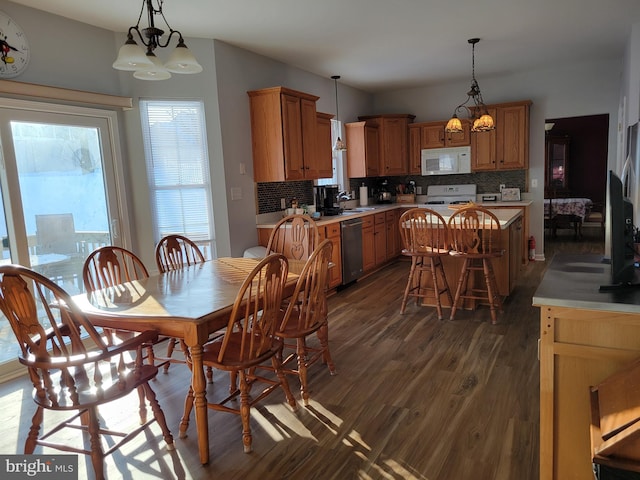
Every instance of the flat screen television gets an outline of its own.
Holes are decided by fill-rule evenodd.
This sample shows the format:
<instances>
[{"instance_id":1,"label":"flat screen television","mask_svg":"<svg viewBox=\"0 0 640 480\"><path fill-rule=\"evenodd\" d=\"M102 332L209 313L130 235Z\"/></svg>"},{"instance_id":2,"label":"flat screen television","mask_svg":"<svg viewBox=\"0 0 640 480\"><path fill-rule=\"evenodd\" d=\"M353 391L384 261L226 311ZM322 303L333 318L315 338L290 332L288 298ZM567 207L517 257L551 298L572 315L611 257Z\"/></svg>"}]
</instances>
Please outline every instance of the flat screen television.
<instances>
[{"instance_id":1,"label":"flat screen television","mask_svg":"<svg viewBox=\"0 0 640 480\"><path fill-rule=\"evenodd\" d=\"M639 283L633 283L635 275L633 235L633 206L631 201L624 196L622 181L613 171L609 171L607 190L607 199L605 220L606 224L606 231L609 237L611 273L610 284L601 286L599 291L607 291L631 287L640 287Z\"/></svg>"}]
</instances>

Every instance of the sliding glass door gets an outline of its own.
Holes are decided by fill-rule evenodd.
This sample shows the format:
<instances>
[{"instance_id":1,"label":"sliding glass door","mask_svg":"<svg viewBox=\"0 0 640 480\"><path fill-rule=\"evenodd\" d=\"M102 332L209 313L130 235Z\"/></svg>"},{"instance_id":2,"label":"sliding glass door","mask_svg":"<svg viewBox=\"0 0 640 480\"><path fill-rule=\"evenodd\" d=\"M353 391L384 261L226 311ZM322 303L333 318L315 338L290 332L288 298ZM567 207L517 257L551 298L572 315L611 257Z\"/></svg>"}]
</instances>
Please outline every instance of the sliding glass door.
<instances>
[{"instance_id":1,"label":"sliding glass door","mask_svg":"<svg viewBox=\"0 0 640 480\"><path fill-rule=\"evenodd\" d=\"M81 269L85 258L96 247L108 244L122 244L122 216L127 214L117 194L121 180L116 160L119 156L114 145L118 145L115 113L106 111L0 100L0 152L2 167L0 173L1 201L0 236L2 240L2 253L0 263L17 263L30 267L55 281L71 294L83 292ZM0 315L0 364L16 359L17 346L7 320Z\"/></svg>"}]
</instances>

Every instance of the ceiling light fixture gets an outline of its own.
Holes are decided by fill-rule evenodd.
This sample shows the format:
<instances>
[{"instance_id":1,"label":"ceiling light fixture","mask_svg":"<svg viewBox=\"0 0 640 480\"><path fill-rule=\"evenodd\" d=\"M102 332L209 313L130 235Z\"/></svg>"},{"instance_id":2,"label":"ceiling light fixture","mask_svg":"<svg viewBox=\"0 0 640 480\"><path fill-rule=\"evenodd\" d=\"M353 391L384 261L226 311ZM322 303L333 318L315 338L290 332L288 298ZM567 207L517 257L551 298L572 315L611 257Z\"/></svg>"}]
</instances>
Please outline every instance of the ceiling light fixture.
<instances>
[{"instance_id":1,"label":"ceiling light fixture","mask_svg":"<svg viewBox=\"0 0 640 480\"><path fill-rule=\"evenodd\" d=\"M468 97L465 102L456 107L452 117L445 127L445 131L449 133L457 133L463 131L462 125L457 115L460 111L466 110L469 118L473 120L471 131L476 132L480 132L489 131L495 129L494 119L489 114L486 106L483 101L479 86L475 77L475 46L480 40L478 37L467 40L472 46L472 77L471 88L467 93ZM466 104L472 99L474 106L468 107Z\"/></svg>"},{"instance_id":2,"label":"ceiling light fixture","mask_svg":"<svg viewBox=\"0 0 640 480\"><path fill-rule=\"evenodd\" d=\"M134 72L134 77L143 80L163 80L171 77L171 73L190 74L200 73L203 69L186 45L180 32L171 28L164 15L162 9L164 0L156 0L158 7L154 9L153 0L143 0L142 6L137 24L129 28L126 42L120 49L117 59L113 64L114 69ZM178 36L178 43L175 49L171 54L167 62L163 64L157 57L154 52L157 47L166 48L174 34ZM168 36L163 40L164 30L156 27L154 19L157 14L161 17L169 31ZM139 26L146 5L147 12L148 27L140 29ZM147 47L146 53L136 42L133 37L133 32L135 32L144 46Z\"/></svg>"},{"instance_id":3,"label":"ceiling light fixture","mask_svg":"<svg viewBox=\"0 0 640 480\"><path fill-rule=\"evenodd\" d=\"M338 101L338 97L337 80L342 77L335 75L331 77L334 81L335 86L336 108L336 120L339 125L340 130L341 126L339 119ZM341 138L339 134L334 147L334 151L346 151L347 149L346 144Z\"/></svg>"}]
</instances>

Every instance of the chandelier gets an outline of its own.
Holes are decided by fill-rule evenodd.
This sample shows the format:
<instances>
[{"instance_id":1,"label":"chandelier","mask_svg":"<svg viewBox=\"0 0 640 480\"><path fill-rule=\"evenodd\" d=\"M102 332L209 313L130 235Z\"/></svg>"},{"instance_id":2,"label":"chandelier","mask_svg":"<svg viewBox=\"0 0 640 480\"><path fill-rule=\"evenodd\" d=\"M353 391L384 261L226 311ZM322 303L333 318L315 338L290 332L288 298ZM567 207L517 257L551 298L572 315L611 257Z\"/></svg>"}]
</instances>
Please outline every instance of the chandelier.
<instances>
[{"instance_id":1,"label":"chandelier","mask_svg":"<svg viewBox=\"0 0 640 480\"><path fill-rule=\"evenodd\" d=\"M489 131L495 129L494 119L489 114L486 106L483 101L479 86L475 77L475 46L480 40L478 37L467 40L472 46L472 76L471 89L467 92L468 98L464 102L455 108L453 115L445 127L445 131L449 133L458 133L463 131L462 125L458 115L459 112L466 111L469 118L473 120L471 131L476 132L480 132ZM466 104L472 100L474 104L469 107Z\"/></svg>"},{"instance_id":2,"label":"chandelier","mask_svg":"<svg viewBox=\"0 0 640 480\"><path fill-rule=\"evenodd\" d=\"M171 73L190 74L199 73L203 69L186 45L180 32L171 28L162 12L163 0L156 0L158 7L154 7L153 0L143 0L141 11L136 25L129 28L126 42L120 49L117 58L113 64L114 69L134 72L133 76L138 79L145 80L163 80L171 77ZM171 39L174 35L178 35L178 42L176 47L169 57L167 62L163 64L155 54L156 47L164 48L168 46ZM164 30L156 27L154 20L157 16L161 17L169 33L163 41ZM140 22L146 6L147 12L148 27L140 29ZM140 41L146 48L146 52L136 42L133 35L134 31Z\"/></svg>"},{"instance_id":3,"label":"chandelier","mask_svg":"<svg viewBox=\"0 0 640 480\"><path fill-rule=\"evenodd\" d=\"M339 119L338 101L338 97L337 80L342 77L335 75L331 77L334 81L335 87L336 109L336 120L338 123L340 130L341 126ZM346 151L347 149L346 144L341 138L339 134L334 146L334 151Z\"/></svg>"}]
</instances>

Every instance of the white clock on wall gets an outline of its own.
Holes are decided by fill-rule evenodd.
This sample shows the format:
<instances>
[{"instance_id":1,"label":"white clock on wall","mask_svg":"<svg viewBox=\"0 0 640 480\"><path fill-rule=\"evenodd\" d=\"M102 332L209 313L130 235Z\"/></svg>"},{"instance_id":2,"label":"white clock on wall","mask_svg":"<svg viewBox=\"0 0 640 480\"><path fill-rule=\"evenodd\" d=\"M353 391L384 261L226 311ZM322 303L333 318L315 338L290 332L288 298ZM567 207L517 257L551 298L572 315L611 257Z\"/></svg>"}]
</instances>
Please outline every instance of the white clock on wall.
<instances>
[{"instance_id":1,"label":"white clock on wall","mask_svg":"<svg viewBox=\"0 0 640 480\"><path fill-rule=\"evenodd\" d=\"M11 17L0 11L0 78L12 78L17 76L24 72L28 65L30 57L30 51L28 41L26 35L22 29Z\"/></svg>"}]
</instances>

